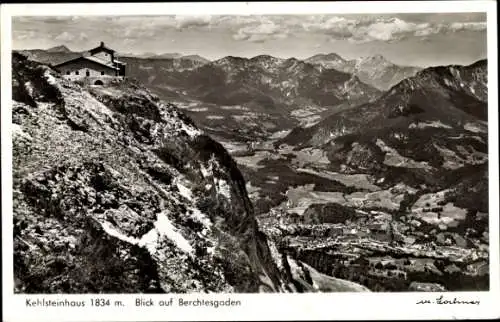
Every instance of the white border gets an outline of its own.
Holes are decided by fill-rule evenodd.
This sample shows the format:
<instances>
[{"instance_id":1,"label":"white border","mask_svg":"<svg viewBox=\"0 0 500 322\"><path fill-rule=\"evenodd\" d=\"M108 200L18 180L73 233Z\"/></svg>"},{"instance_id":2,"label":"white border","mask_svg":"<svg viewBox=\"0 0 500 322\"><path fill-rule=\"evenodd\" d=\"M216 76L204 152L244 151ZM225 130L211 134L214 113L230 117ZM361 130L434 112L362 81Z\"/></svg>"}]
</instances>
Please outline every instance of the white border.
<instances>
[{"instance_id":1,"label":"white border","mask_svg":"<svg viewBox=\"0 0 500 322\"><path fill-rule=\"evenodd\" d=\"M305 2L202 2L150 3L96 3L32 4L15 4L7 5L8 13L12 15L34 16L57 16L88 15L101 16L120 15L167 15L171 14L182 15L204 15L235 14L241 15L260 14L318 14L377 13L446 13L495 11L494 1L475 1L379 1L325 2L317 1Z\"/></svg>"},{"instance_id":2,"label":"white border","mask_svg":"<svg viewBox=\"0 0 500 322\"><path fill-rule=\"evenodd\" d=\"M61 4L10 4L1 6L1 64L2 68L1 81L2 187L3 295L4 321L86 321L115 320L128 321L157 320L251 320L378 319L444 319L467 318L484 319L500 317L500 307L497 302L500 297L499 250L499 214L498 95L496 15L496 1L387 2L356 2L222 3L165 3ZM370 293L259 294L161 295L141 296L154 299L183 298L226 299L229 295L233 300L242 300L242 306L227 309L167 307L135 307L134 301L137 295L109 295L100 297L123 301L128 307L120 309L112 308L98 309L88 306L83 309L51 308L25 308L25 299L36 296L13 295L12 230L12 175L11 107L11 17L17 15L34 16L97 15L118 15L201 14L284 14L329 13L397 13L421 12L487 12L488 70L489 138L490 266L490 292L444 293L446 298L480 300L481 305L415 305L417 299L435 299L436 293ZM93 295L74 295L68 296L51 295L42 297L48 299L89 300Z\"/></svg>"}]
</instances>

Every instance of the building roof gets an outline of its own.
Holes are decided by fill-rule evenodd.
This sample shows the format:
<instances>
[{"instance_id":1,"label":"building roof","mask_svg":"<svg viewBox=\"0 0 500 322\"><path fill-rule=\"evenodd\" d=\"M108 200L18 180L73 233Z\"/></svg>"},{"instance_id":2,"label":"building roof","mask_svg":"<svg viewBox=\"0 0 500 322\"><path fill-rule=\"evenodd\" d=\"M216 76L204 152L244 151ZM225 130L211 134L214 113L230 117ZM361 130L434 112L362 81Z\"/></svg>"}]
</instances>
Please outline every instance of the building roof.
<instances>
[{"instance_id":1,"label":"building roof","mask_svg":"<svg viewBox=\"0 0 500 322\"><path fill-rule=\"evenodd\" d=\"M90 53L93 54L97 52L104 51L111 53L112 53L116 52L112 49L106 46L105 46L104 42L101 41L99 46L89 50Z\"/></svg>"},{"instance_id":2,"label":"building roof","mask_svg":"<svg viewBox=\"0 0 500 322\"><path fill-rule=\"evenodd\" d=\"M115 63L123 65L126 65L126 63L116 59L115 57L114 61Z\"/></svg>"},{"instance_id":3,"label":"building roof","mask_svg":"<svg viewBox=\"0 0 500 322\"><path fill-rule=\"evenodd\" d=\"M120 69L116 66L111 62L105 61L96 57L92 56L85 56L87 57L83 57L83 58L97 63L115 69Z\"/></svg>"},{"instance_id":4,"label":"building roof","mask_svg":"<svg viewBox=\"0 0 500 322\"><path fill-rule=\"evenodd\" d=\"M119 70L119 67L114 66L113 64L100 59L92 56L79 56L81 57L74 58L61 63L54 66L54 67L58 68L57 67L65 65L71 62L74 62L78 60L87 60L96 63L114 70Z\"/></svg>"}]
</instances>

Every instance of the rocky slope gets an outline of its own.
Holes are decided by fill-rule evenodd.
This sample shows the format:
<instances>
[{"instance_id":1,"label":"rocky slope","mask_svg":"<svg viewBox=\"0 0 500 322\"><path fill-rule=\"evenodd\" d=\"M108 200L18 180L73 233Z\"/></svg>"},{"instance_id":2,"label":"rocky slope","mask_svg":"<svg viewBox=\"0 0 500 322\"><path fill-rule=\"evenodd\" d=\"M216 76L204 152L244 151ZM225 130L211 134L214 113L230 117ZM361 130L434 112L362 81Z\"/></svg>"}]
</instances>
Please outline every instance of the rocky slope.
<instances>
[{"instance_id":1,"label":"rocky slope","mask_svg":"<svg viewBox=\"0 0 500 322\"><path fill-rule=\"evenodd\" d=\"M368 290L358 285L326 276L310 267L276 252L272 242L259 230L245 186L245 182L234 161L223 147L202 132L173 105L164 103L139 84L132 81L84 88L63 79L49 67L27 60L25 56L13 54L13 141L14 253L15 292L29 293L250 292Z\"/></svg>"},{"instance_id":2,"label":"rocky slope","mask_svg":"<svg viewBox=\"0 0 500 322\"><path fill-rule=\"evenodd\" d=\"M363 82L371 85L381 90L387 90L404 79L415 75L421 68L409 66L400 66L392 63L381 55L370 56L352 60L347 60L334 53L329 54L320 54L310 57L304 61L327 68L330 68L355 75Z\"/></svg>"}]
</instances>

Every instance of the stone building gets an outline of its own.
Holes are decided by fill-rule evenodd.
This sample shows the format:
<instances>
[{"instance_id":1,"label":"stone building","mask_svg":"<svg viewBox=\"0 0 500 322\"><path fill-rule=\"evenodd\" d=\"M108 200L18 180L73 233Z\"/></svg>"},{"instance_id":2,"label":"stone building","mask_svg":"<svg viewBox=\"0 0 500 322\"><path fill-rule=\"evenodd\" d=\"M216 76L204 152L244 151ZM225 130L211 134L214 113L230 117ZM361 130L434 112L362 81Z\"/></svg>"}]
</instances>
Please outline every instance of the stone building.
<instances>
[{"instance_id":1,"label":"stone building","mask_svg":"<svg viewBox=\"0 0 500 322\"><path fill-rule=\"evenodd\" d=\"M101 42L99 46L90 50L81 56L64 62L54 66L54 68L62 74L64 78L74 81L77 80L96 85L102 85L114 79L125 77L126 64L116 59L114 50L108 47L102 42Z\"/></svg>"}]
</instances>

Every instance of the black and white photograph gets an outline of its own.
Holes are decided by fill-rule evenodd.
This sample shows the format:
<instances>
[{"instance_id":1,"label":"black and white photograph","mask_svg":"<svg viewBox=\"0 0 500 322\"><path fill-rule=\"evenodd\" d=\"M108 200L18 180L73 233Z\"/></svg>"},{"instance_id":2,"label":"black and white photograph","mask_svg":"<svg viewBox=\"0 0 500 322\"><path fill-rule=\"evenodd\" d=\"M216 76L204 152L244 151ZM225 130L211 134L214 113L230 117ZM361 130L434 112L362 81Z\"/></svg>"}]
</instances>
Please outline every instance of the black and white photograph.
<instances>
[{"instance_id":1,"label":"black and white photograph","mask_svg":"<svg viewBox=\"0 0 500 322\"><path fill-rule=\"evenodd\" d=\"M373 293L490 292L490 228L491 215L491 179L490 154L492 150L490 131L491 114L488 67L488 53L486 12L452 12L446 12L328 13L238 14L126 14L16 15L11 19L11 108L11 185L13 294L53 294L326 293L350 292Z\"/></svg>"}]
</instances>

